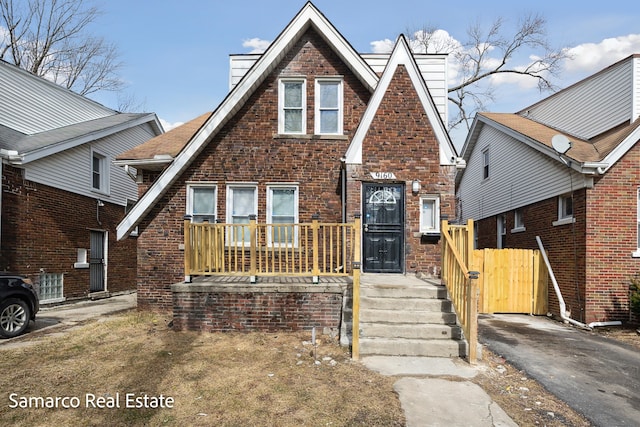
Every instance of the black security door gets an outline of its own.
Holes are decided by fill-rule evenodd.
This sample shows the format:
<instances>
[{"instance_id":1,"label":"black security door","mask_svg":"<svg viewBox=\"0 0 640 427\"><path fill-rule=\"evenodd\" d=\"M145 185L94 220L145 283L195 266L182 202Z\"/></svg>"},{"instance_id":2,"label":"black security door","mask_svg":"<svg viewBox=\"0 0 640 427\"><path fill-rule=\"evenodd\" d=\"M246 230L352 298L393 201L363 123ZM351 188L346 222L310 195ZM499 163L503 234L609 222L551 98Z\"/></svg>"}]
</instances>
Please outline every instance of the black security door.
<instances>
[{"instance_id":1,"label":"black security door","mask_svg":"<svg viewBox=\"0 0 640 427\"><path fill-rule=\"evenodd\" d=\"M104 279L105 275L104 232L98 231L91 231L90 234L90 292L99 292L105 290Z\"/></svg>"},{"instance_id":2,"label":"black security door","mask_svg":"<svg viewBox=\"0 0 640 427\"><path fill-rule=\"evenodd\" d=\"M363 229L364 259L363 270L367 272L403 273L402 266L404 218L404 185L398 184L381 185L377 184L364 184L363 193L363 204L364 208Z\"/></svg>"}]
</instances>

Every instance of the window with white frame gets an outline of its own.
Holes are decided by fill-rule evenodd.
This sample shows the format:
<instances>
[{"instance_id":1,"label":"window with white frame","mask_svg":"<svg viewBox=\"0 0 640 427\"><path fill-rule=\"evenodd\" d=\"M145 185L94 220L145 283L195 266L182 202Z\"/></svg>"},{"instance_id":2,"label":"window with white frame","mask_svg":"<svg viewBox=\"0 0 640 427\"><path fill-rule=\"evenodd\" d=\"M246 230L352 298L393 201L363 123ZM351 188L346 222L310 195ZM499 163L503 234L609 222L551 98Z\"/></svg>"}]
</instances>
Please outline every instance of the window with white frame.
<instances>
[{"instance_id":1,"label":"window with white frame","mask_svg":"<svg viewBox=\"0 0 640 427\"><path fill-rule=\"evenodd\" d=\"M573 196L570 194L566 195L562 195L558 197L558 219L551 224L555 226L573 223L575 220L573 214Z\"/></svg>"},{"instance_id":2,"label":"window with white frame","mask_svg":"<svg viewBox=\"0 0 640 427\"><path fill-rule=\"evenodd\" d=\"M343 130L343 91L342 78L324 78L315 80L315 134L342 134Z\"/></svg>"},{"instance_id":3,"label":"window with white frame","mask_svg":"<svg viewBox=\"0 0 640 427\"><path fill-rule=\"evenodd\" d=\"M231 184L227 186L227 223L232 224L249 224L250 215L257 215L257 185L252 183L244 184ZM239 243L250 243L249 227L242 226L240 227L233 227L233 231L228 234L228 241L231 245Z\"/></svg>"},{"instance_id":4,"label":"window with white frame","mask_svg":"<svg viewBox=\"0 0 640 427\"><path fill-rule=\"evenodd\" d=\"M306 82L304 78L286 78L279 81L279 117L278 124L279 128L278 133L283 134L302 134L306 133Z\"/></svg>"},{"instance_id":5,"label":"window with white frame","mask_svg":"<svg viewBox=\"0 0 640 427\"><path fill-rule=\"evenodd\" d=\"M420 197L420 232L424 234L440 234L440 216L439 197L436 195L428 195Z\"/></svg>"},{"instance_id":6,"label":"window with white frame","mask_svg":"<svg viewBox=\"0 0 640 427\"><path fill-rule=\"evenodd\" d=\"M514 232L518 232L525 231L526 229L524 225L523 213L521 209L516 209L514 212L514 228L510 231Z\"/></svg>"},{"instance_id":7,"label":"window with white frame","mask_svg":"<svg viewBox=\"0 0 640 427\"><path fill-rule=\"evenodd\" d=\"M217 185L210 183L192 183L187 185L187 214L192 217L191 221L195 223L209 222L213 224L216 220L217 210Z\"/></svg>"},{"instance_id":8,"label":"window with white frame","mask_svg":"<svg viewBox=\"0 0 640 427\"><path fill-rule=\"evenodd\" d=\"M91 171L91 175L92 189L104 193L109 193L109 165L107 156L96 151L92 150Z\"/></svg>"},{"instance_id":9,"label":"window with white frame","mask_svg":"<svg viewBox=\"0 0 640 427\"><path fill-rule=\"evenodd\" d=\"M267 186L267 223L273 225L268 230L268 243L278 246L285 245L292 246L297 246L297 228L294 224L298 224L298 186L287 184L275 184Z\"/></svg>"},{"instance_id":10,"label":"window with white frame","mask_svg":"<svg viewBox=\"0 0 640 427\"><path fill-rule=\"evenodd\" d=\"M487 148L482 151L483 161L483 179L488 179L489 177L489 171L490 161L489 148Z\"/></svg>"}]
</instances>

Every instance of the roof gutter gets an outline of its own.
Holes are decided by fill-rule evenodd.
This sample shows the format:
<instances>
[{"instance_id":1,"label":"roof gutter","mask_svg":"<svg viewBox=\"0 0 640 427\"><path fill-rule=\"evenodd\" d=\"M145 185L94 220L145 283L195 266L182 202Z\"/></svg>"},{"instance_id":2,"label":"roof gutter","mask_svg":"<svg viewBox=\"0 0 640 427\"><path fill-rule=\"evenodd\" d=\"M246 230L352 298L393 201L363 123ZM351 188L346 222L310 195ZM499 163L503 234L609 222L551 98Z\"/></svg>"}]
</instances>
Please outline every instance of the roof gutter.
<instances>
[{"instance_id":1,"label":"roof gutter","mask_svg":"<svg viewBox=\"0 0 640 427\"><path fill-rule=\"evenodd\" d=\"M597 162L586 162L582 164L582 173L586 174L597 175L604 175L611 165L609 163Z\"/></svg>"}]
</instances>

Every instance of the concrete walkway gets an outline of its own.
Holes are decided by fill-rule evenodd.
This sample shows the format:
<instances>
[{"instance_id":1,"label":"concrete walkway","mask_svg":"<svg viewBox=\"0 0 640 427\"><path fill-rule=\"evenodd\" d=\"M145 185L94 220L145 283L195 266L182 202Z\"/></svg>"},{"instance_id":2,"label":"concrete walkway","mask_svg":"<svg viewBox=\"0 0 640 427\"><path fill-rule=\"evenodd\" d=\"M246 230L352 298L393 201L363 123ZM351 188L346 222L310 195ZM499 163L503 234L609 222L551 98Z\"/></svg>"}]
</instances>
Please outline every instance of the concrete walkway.
<instances>
[{"instance_id":1,"label":"concrete walkway","mask_svg":"<svg viewBox=\"0 0 640 427\"><path fill-rule=\"evenodd\" d=\"M419 357L381 356L362 357L362 363L367 367L384 375L398 377L394 387L399 396L402 407L405 413L407 427L440 426L444 427L457 426L492 427L517 425L483 389L469 380L478 373L476 368L459 359Z\"/></svg>"}]
</instances>

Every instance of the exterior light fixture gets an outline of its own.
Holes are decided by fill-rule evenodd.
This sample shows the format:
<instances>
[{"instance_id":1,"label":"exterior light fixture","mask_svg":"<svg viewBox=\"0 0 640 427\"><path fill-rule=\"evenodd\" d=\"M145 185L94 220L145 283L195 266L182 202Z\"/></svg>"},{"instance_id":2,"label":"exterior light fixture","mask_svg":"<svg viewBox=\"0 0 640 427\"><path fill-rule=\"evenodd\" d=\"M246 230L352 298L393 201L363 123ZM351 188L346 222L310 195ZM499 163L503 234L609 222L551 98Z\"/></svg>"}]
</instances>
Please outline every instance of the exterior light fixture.
<instances>
[{"instance_id":1,"label":"exterior light fixture","mask_svg":"<svg viewBox=\"0 0 640 427\"><path fill-rule=\"evenodd\" d=\"M412 192L415 194L419 193L420 189L421 189L421 185L419 180L414 180L412 183Z\"/></svg>"}]
</instances>

